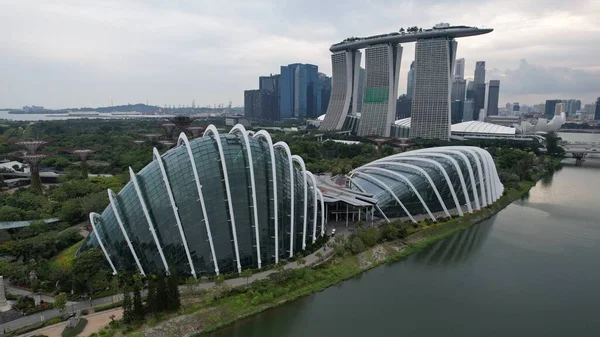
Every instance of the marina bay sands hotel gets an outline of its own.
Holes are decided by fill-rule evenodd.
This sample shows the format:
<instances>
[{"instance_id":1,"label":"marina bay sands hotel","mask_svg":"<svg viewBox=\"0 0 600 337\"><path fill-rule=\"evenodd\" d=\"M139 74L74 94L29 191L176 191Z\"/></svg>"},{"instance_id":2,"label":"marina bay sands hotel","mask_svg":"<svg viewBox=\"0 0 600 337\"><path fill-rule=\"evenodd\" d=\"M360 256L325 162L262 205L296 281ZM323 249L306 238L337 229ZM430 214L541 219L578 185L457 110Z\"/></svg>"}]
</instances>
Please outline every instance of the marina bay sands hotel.
<instances>
[{"instance_id":1,"label":"marina bay sands hotel","mask_svg":"<svg viewBox=\"0 0 600 337\"><path fill-rule=\"evenodd\" d=\"M398 32L362 38L350 38L331 46L332 72L333 77L331 98L325 117L320 126L320 130L341 130L347 115L357 115L358 85L362 54L360 50L365 48L366 58L365 64L366 72L362 110L357 135L389 137L391 126L394 122L398 92L399 73L403 48L400 44L406 42L416 42L415 55L414 91L412 104L410 138L442 139L448 141L450 134L451 83L457 47L456 38L486 34L494 30L471 27L440 24L431 29L423 30L412 29L408 32Z\"/></svg>"}]
</instances>

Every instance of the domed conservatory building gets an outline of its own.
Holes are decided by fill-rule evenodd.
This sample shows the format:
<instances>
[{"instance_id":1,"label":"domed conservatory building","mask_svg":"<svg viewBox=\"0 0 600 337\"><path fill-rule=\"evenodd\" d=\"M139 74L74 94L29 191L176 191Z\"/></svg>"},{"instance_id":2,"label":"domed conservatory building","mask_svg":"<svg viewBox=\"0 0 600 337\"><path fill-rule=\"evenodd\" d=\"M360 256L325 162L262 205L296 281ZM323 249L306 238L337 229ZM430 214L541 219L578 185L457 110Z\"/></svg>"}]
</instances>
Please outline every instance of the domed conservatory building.
<instances>
[{"instance_id":1,"label":"domed conservatory building","mask_svg":"<svg viewBox=\"0 0 600 337\"><path fill-rule=\"evenodd\" d=\"M346 184L341 185L329 176L315 176L307 170L301 157L291 154L288 145L283 142L273 143L267 131L248 132L239 123L228 133L220 133L211 124L202 137L189 140L182 132L176 146L161 155L154 149L153 161L137 173L130 169L130 180L118 194L108 189L109 204L102 214L91 213L89 217L93 230L80 251L94 247L102 250L113 272L136 271L144 275L175 269L179 275L206 276L258 268L292 257L325 234L327 220L340 221L390 221L397 219L416 221L426 218L436 221L439 216L461 215L476 211L496 201L504 191L491 155L481 148L456 146L431 148L404 152L380 159L353 170Z\"/></svg>"},{"instance_id":2,"label":"domed conservatory building","mask_svg":"<svg viewBox=\"0 0 600 337\"><path fill-rule=\"evenodd\" d=\"M314 176L306 170L303 160L298 156L292 155L287 144L282 142L273 144L270 135L264 131L253 133L236 124L229 134L220 134L212 124L201 137L189 141L183 132L179 137L178 145L162 155L154 148L154 160L137 174L130 169L130 182L117 194L108 189L109 205L102 214L90 213L93 231L84 244L82 251L92 247L100 247L115 274L121 270L137 270L144 275L175 268L178 273L197 276L239 272L244 269L261 267L292 256L324 234L323 196L317 188Z\"/></svg>"}]
</instances>

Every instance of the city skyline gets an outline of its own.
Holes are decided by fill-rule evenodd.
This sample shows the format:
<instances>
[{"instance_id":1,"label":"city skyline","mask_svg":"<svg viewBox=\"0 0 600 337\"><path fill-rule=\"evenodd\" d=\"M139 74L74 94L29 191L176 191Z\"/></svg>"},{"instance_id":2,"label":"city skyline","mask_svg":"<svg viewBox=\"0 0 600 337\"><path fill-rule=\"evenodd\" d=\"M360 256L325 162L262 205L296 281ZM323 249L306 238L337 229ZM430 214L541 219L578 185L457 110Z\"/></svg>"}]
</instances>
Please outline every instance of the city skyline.
<instances>
[{"instance_id":1,"label":"city skyline","mask_svg":"<svg viewBox=\"0 0 600 337\"><path fill-rule=\"evenodd\" d=\"M315 63L323 73L331 75L329 46L348 37L390 32L413 25L428 28L439 22L461 23L482 27L493 27L496 32L484 40L466 39L458 49L457 58L465 58L465 80L472 80L476 60L486 61L486 79L501 79L501 102L518 102L532 105L556 97L570 97L592 104L600 94L600 69L595 60L597 45L593 43L595 33L600 27L592 18L600 14L600 4L590 1L558 2L544 7L512 1L490 1L483 4L466 1L459 4L441 1L432 6L426 2L406 2L398 4L387 1L359 2L346 6L310 1L296 4L273 2L247 3L243 2L198 4L188 3L169 4L112 1L71 4L67 2L50 4L9 0L0 5L1 28L12 33L0 36L5 52L0 57L0 62L6 66L5 80L0 87L0 106L14 108L33 104L53 108L88 106L103 106L142 102L163 106L196 101L198 106L233 101L235 107L243 105L243 89L254 87L257 75L277 73L279 65L297 63ZM400 69L398 94L406 93L407 73L413 57L404 57ZM414 55L414 46L406 46L405 55ZM260 20L267 15L279 17L276 21ZM333 12L342 13L339 19L330 19ZM357 20L363 23L359 29L350 23ZM561 41L563 48L556 47L556 41ZM414 13L422 13L416 21ZM29 23L22 25L24 16Z\"/></svg>"}]
</instances>

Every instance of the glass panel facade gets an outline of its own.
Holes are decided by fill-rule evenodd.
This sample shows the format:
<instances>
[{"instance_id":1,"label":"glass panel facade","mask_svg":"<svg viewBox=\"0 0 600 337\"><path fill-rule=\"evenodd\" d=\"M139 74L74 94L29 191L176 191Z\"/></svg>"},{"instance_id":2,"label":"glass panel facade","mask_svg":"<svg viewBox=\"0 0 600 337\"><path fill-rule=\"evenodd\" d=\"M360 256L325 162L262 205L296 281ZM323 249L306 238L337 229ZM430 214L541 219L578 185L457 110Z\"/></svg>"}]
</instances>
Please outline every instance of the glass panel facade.
<instances>
[{"instance_id":1,"label":"glass panel facade","mask_svg":"<svg viewBox=\"0 0 600 337\"><path fill-rule=\"evenodd\" d=\"M222 165L218 144L214 136L198 138L188 142L194 160L191 160L185 142L166 152L160 159L164 165L166 178L162 174L157 158L136 175L140 190L168 266L174 268L181 274L189 274L191 269L177 222L176 213L180 220L196 275L213 275L215 271L209 236L206 225L210 226L217 265L221 273L238 272L235 249L234 234L237 239L241 269L258 268L258 253L264 266L275 262L275 200L278 207L278 242L280 259L289 257L290 247L291 221L294 221L294 252L302 251L302 242L304 211L304 184L303 173L297 164L290 173L288 156L282 148L274 151L276 172L272 172L272 159L269 144L266 140L248 137L249 150L241 133L237 132L233 134L219 134L226 167L226 172ZM120 216L144 271L149 274L165 269L137 192L130 181L115 199ZM109 206L98 219L98 232L117 270L136 270L136 263L120 229L112 210ZM308 193L307 243L312 242L313 194L312 188ZM81 250L99 246L95 235L90 235ZM169 182L175 205L176 211L172 207L165 179ZM200 185L207 216L205 220L197 184ZM228 177L232 208L230 213L225 176ZM293 192L295 213L291 216L291 196ZM277 201L273 184L274 177L277 181ZM193 164L198 173L198 182L194 179ZM261 252L257 252L256 228ZM290 185L290 174L294 174L294 186ZM256 208L259 223L255 224L254 212ZM250 166L254 172L254 185L251 179ZM255 189L256 205L253 200L253 184ZM249 159L248 150L252 153L252 163ZM231 226L235 220L236 232Z\"/></svg>"},{"instance_id":2,"label":"glass panel facade","mask_svg":"<svg viewBox=\"0 0 600 337\"><path fill-rule=\"evenodd\" d=\"M176 268L177 274L185 274L190 273L190 268L176 220L158 162L155 159L138 174L138 182L146 203L147 208L155 228L157 236L162 247L165 258L169 266Z\"/></svg>"},{"instance_id":3,"label":"glass panel facade","mask_svg":"<svg viewBox=\"0 0 600 337\"><path fill-rule=\"evenodd\" d=\"M197 190L190 160L185 146L179 146L164 154L162 158L167 176L170 183L174 199L177 206L184 233L187 239L188 246L197 275L203 275L213 272L212 258L204 222L203 214ZM161 224L159 227L171 225L169 224Z\"/></svg>"},{"instance_id":4,"label":"glass panel facade","mask_svg":"<svg viewBox=\"0 0 600 337\"><path fill-rule=\"evenodd\" d=\"M121 220L142 267L146 273L156 273L160 270L164 271L164 266L159 255L157 246L151 234L148 223L142 209L141 204L135 190L133 183L129 182L116 197L117 207Z\"/></svg>"}]
</instances>

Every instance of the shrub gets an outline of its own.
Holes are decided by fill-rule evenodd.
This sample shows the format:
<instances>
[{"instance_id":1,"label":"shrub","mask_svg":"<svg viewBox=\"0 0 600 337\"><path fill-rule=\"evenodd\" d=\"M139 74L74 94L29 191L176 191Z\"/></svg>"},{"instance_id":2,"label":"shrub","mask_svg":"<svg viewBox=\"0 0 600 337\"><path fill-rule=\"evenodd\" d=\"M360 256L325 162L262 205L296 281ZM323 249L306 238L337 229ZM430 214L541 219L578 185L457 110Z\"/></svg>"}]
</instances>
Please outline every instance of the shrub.
<instances>
[{"instance_id":1,"label":"shrub","mask_svg":"<svg viewBox=\"0 0 600 337\"><path fill-rule=\"evenodd\" d=\"M81 315L88 315L89 313L88 309L85 309L81 310Z\"/></svg>"},{"instance_id":2,"label":"shrub","mask_svg":"<svg viewBox=\"0 0 600 337\"><path fill-rule=\"evenodd\" d=\"M87 324L87 320L83 318L81 318L76 326L72 328L67 327L66 326L61 335L63 337L75 337L81 333L84 329Z\"/></svg>"},{"instance_id":3,"label":"shrub","mask_svg":"<svg viewBox=\"0 0 600 337\"><path fill-rule=\"evenodd\" d=\"M349 249L355 254L359 253L365 250L365 245L362 240L358 237L355 237L351 240Z\"/></svg>"},{"instance_id":4,"label":"shrub","mask_svg":"<svg viewBox=\"0 0 600 337\"><path fill-rule=\"evenodd\" d=\"M108 310L122 306L122 301L118 301L120 302L111 303L97 306L94 307L94 312L99 312Z\"/></svg>"}]
</instances>

